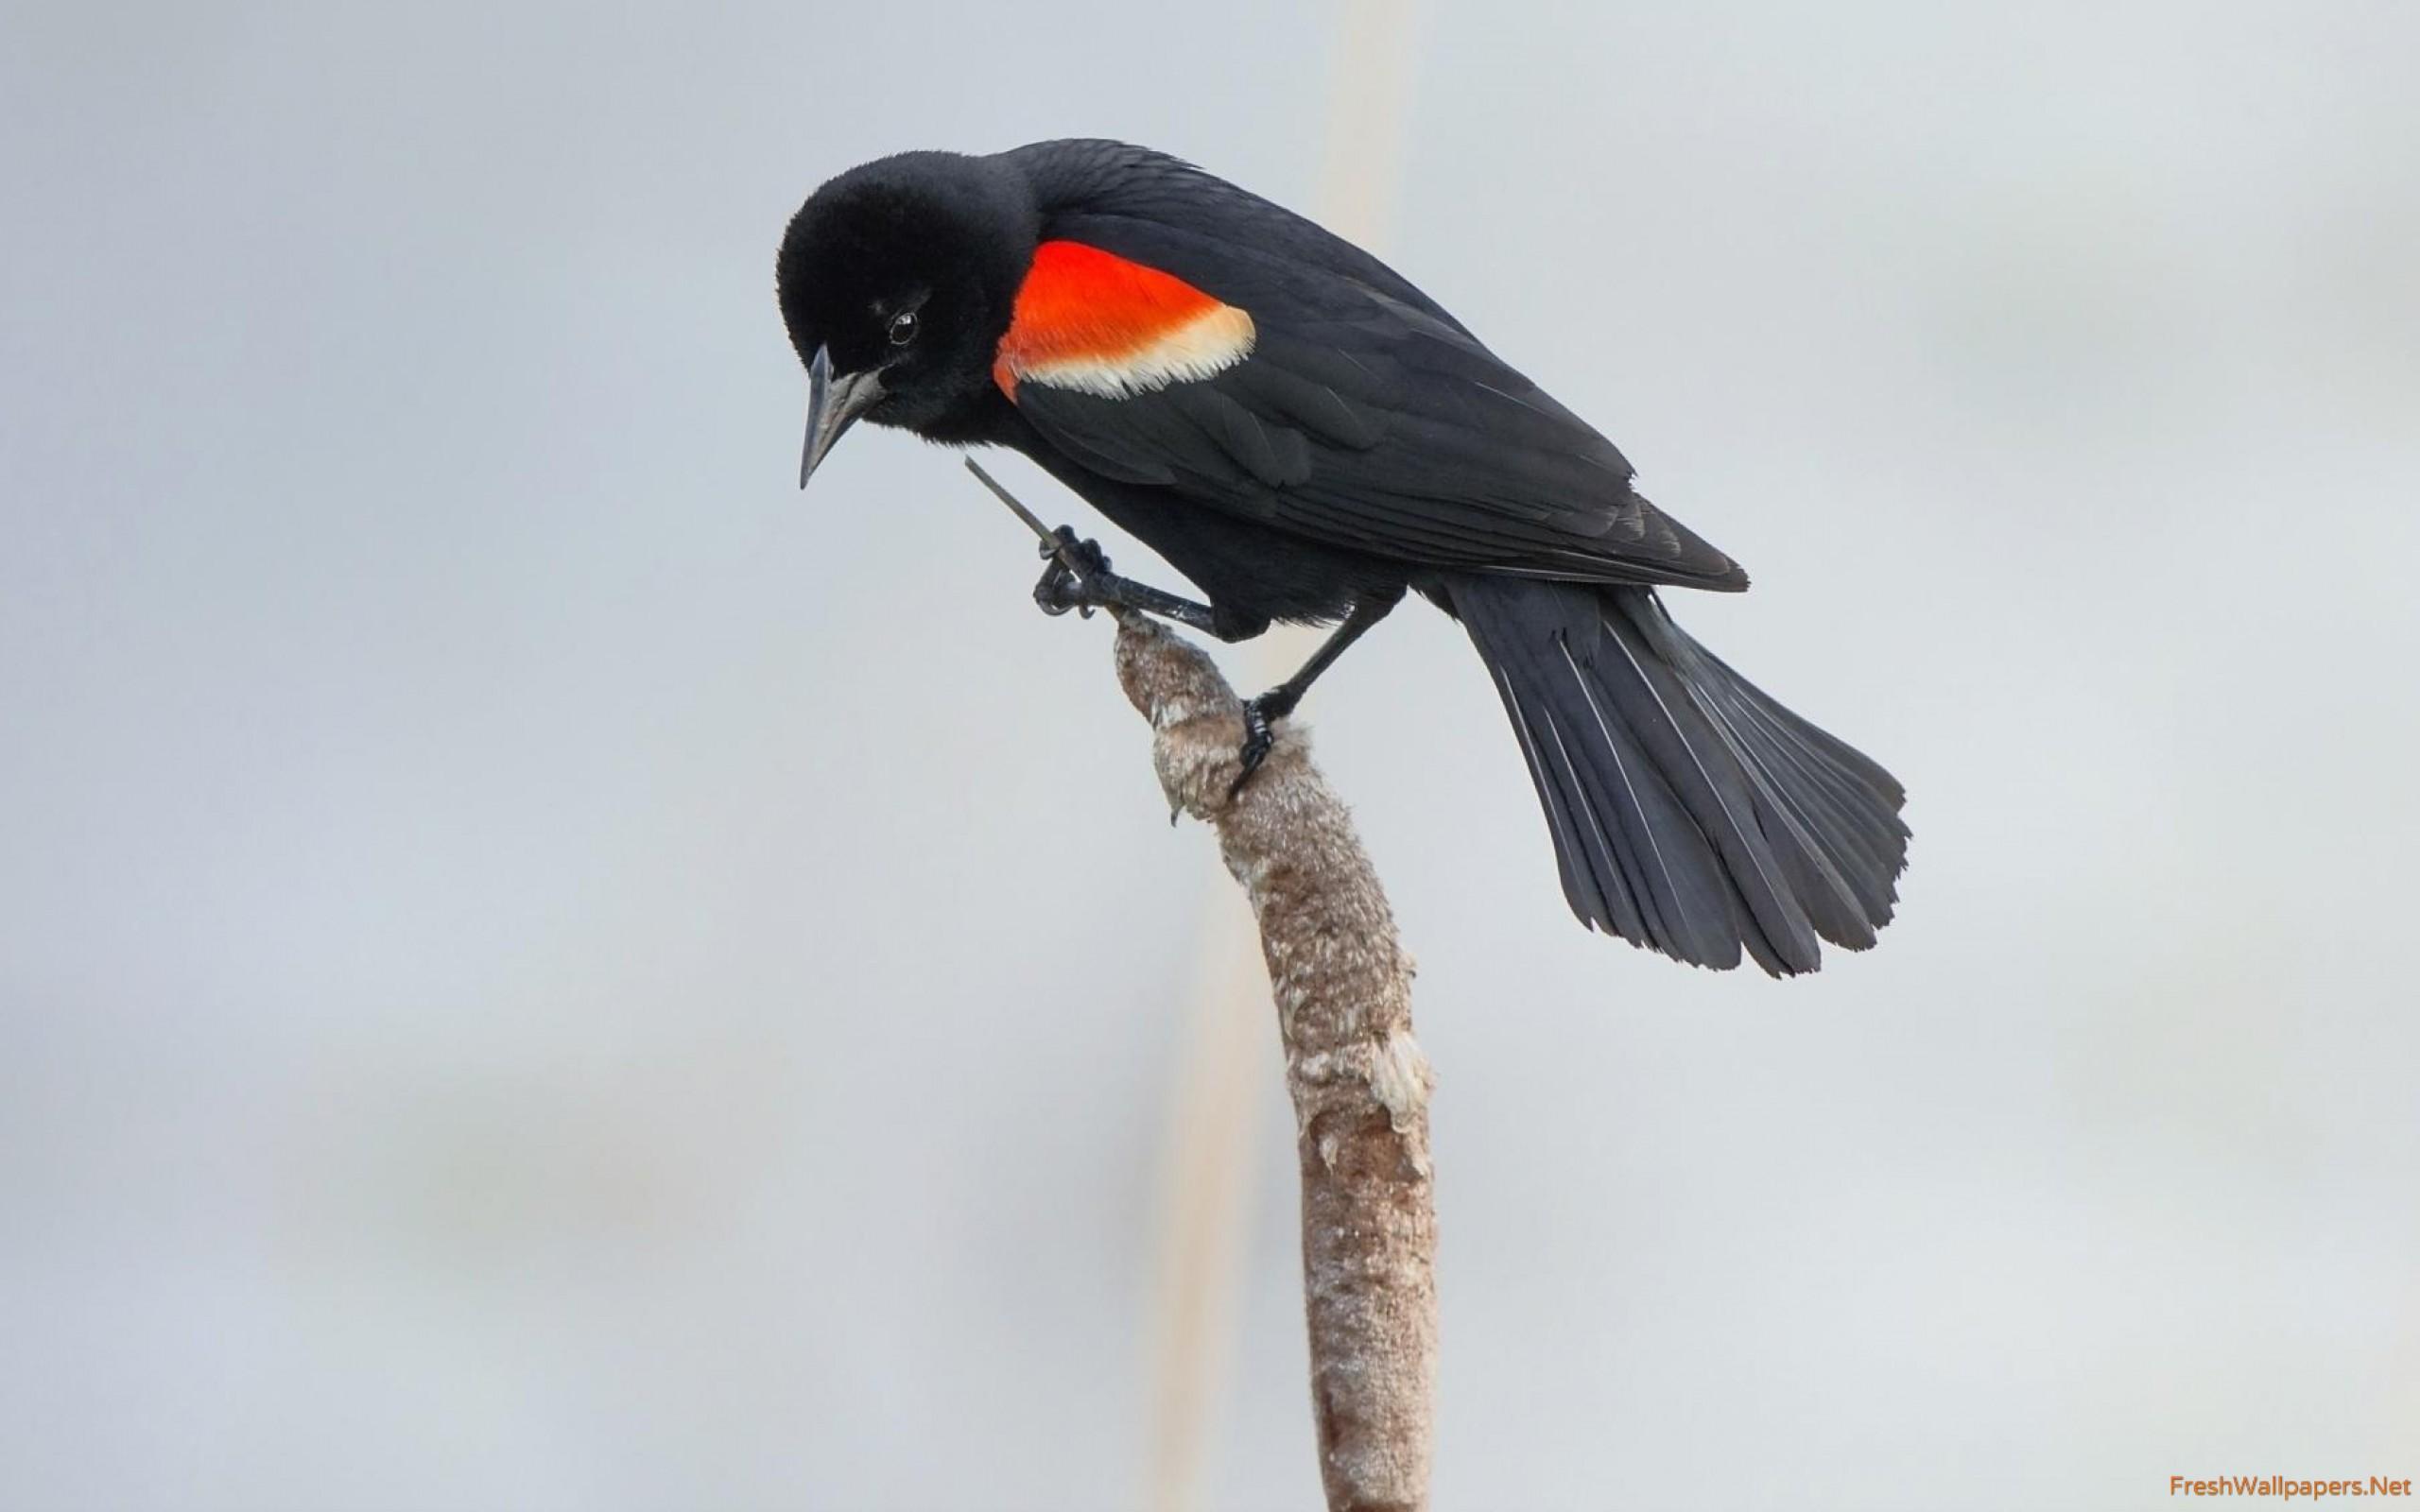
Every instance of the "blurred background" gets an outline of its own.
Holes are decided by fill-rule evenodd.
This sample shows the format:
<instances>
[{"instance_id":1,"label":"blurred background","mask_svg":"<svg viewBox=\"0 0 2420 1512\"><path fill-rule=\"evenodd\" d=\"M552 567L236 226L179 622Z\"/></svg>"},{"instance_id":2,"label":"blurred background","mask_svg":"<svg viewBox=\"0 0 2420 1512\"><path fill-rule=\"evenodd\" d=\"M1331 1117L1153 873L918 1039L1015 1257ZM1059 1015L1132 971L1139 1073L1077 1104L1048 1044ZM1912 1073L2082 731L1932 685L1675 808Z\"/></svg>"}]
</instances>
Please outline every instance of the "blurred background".
<instances>
[{"instance_id":1,"label":"blurred background","mask_svg":"<svg viewBox=\"0 0 2420 1512\"><path fill-rule=\"evenodd\" d=\"M1322 683L1305 712L1419 955L1443 1228L1440 1506L2152 1507L2173 1474L2420 1475L2420 1015L2413 1001L2420 536L2420 11L2399 2L2187 3L1108 7L1011 6L12 7L0 75L0 1503L24 1508L1307 1507L1316 1504L1280 1060L1208 833L1167 826L1142 729L1111 682L1108 627L1032 611L1033 542L940 451L863 429L796 493L804 384L770 298L778 233L821 179L882 152L1100 133L1150 143L1355 231L1629 453L1650 494L1750 566L1754 593L1675 604L1698 637L1908 781L1913 865L1882 948L1795 983L1689 971L1573 925L1513 738L1461 633L1433 612L1401 614ZM1027 466L1000 466L1045 517L1096 523Z\"/></svg>"}]
</instances>

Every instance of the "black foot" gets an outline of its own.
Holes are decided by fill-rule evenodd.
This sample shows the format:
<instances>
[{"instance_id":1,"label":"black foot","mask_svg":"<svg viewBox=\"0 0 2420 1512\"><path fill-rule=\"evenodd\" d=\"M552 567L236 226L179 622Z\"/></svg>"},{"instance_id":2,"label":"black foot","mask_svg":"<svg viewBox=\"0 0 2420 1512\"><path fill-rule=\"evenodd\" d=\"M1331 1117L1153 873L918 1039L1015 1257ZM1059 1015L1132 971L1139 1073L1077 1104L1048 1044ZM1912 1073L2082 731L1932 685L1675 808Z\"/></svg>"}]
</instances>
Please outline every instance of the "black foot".
<instances>
[{"instance_id":1,"label":"black foot","mask_svg":"<svg viewBox=\"0 0 2420 1512\"><path fill-rule=\"evenodd\" d=\"M1047 614L1060 615L1073 609L1088 619L1098 602L1086 589L1109 579L1109 560L1095 541L1080 540L1071 527L1063 525L1054 532L1055 541L1042 544L1040 553L1050 562L1032 593L1037 605ZM1078 564L1071 569L1069 560L1072 557Z\"/></svg>"},{"instance_id":2,"label":"black foot","mask_svg":"<svg viewBox=\"0 0 2420 1512\"><path fill-rule=\"evenodd\" d=\"M1264 762L1273 743L1271 718L1281 718L1290 712L1292 699L1285 700L1284 707L1275 707L1278 701L1273 694L1265 694L1246 701L1243 706L1244 740L1238 753L1240 770L1226 795L1231 803Z\"/></svg>"}]
</instances>

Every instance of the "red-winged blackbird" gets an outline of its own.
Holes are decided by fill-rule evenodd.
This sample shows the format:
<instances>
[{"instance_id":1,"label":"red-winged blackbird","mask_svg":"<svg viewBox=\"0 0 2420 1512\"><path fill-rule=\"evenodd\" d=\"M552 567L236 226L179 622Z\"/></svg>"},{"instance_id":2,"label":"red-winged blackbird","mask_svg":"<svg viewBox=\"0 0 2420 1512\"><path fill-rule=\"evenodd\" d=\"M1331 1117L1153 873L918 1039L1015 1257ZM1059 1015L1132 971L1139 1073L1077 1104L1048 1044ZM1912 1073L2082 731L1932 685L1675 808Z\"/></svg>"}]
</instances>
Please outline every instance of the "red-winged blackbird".
<instances>
[{"instance_id":1,"label":"red-winged blackbird","mask_svg":"<svg viewBox=\"0 0 2420 1512\"><path fill-rule=\"evenodd\" d=\"M1655 587L1744 590L1741 568L1634 491L1633 468L1611 443L1494 354L1436 302L1374 257L1279 207L1165 154L1114 142L1069 139L982 157L916 151L860 165L820 187L788 225L776 267L782 314L811 380L802 481L857 418L948 443L1006 445L1026 455L1199 585L1203 605L1114 576L1097 548L1063 531L1083 571L1054 564L1035 592L1046 610L1118 605L1157 612L1232 642L1281 621L1341 625L1301 672L1253 702L1246 769L1315 677L1412 588L1460 620L1494 677L1545 808L1570 907L1585 922L1687 962L1729 969L1746 954L1775 975L1816 970L1821 938L1862 950L1891 916L1907 843L1901 785L1878 765L1780 706L1678 629Z\"/></svg>"}]
</instances>

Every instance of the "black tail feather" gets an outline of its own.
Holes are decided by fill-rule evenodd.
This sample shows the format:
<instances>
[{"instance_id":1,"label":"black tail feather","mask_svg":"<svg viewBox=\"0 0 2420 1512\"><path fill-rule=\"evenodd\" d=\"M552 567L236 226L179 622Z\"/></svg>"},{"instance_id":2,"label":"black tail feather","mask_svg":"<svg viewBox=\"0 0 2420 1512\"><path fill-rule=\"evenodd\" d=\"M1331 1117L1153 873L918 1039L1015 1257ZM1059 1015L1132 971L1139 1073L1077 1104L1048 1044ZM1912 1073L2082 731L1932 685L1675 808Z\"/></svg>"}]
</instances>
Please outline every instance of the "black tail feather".
<instances>
[{"instance_id":1,"label":"black tail feather","mask_svg":"<svg viewBox=\"0 0 2420 1512\"><path fill-rule=\"evenodd\" d=\"M1680 630L1650 589L1596 587L1471 575L1453 577L1443 592L1494 675L1547 814L1568 902L1582 921L1687 962L1725 970L1747 955L1776 976L1818 969L1821 938L1851 950L1869 948L1891 916L1908 839L1900 784L1870 759L1781 707Z\"/></svg>"}]
</instances>

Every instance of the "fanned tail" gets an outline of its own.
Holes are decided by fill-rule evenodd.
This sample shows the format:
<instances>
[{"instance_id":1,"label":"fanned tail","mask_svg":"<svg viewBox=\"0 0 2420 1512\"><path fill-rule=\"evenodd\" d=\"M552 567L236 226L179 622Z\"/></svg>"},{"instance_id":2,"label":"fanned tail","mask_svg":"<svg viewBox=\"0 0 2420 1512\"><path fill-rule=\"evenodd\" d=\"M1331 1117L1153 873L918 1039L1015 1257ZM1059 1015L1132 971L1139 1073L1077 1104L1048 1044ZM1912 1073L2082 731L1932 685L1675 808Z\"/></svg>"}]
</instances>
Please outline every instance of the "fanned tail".
<instances>
[{"instance_id":1,"label":"fanned tail","mask_svg":"<svg viewBox=\"0 0 2420 1512\"><path fill-rule=\"evenodd\" d=\"M1448 578L1444 593L1492 673L1523 748L1553 837L1566 900L1582 921L1692 964L1729 970L1746 954L1775 976L1817 970L1822 939L1853 951L1869 948L1892 915L1910 833L1899 816L1905 791L1882 766L1782 707L1679 629L1651 589L1567 584L1469 574Z\"/></svg>"}]
</instances>

